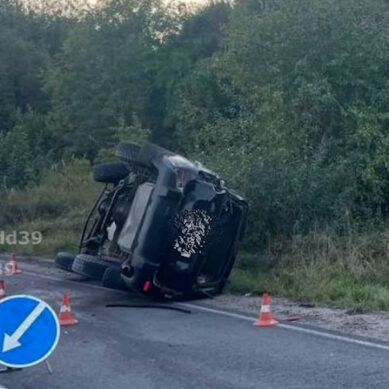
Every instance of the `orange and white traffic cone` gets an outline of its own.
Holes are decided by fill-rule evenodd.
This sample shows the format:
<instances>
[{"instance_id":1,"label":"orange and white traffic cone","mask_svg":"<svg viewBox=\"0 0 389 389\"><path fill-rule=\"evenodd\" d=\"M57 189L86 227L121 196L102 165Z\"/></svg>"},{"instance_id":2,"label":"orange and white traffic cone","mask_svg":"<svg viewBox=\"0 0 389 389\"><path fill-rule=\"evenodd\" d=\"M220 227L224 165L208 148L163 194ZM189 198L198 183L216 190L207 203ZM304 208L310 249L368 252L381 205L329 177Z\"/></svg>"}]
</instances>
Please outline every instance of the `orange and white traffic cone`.
<instances>
[{"instance_id":1,"label":"orange and white traffic cone","mask_svg":"<svg viewBox=\"0 0 389 389\"><path fill-rule=\"evenodd\" d=\"M75 317L71 309L70 304L70 298L69 296L66 292L63 296L63 301L60 309L59 320L61 326L68 326L78 324L78 321Z\"/></svg>"},{"instance_id":2,"label":"orange and white traffic cone","mask_svg":"<svg viewBox=\"0 0 389 389\"><path fill-rule=\"evenodd\" d=\"M6 275L14 275L22 273L17 263L17 258L15 253L13 253L10 255L10 259L9 261L6 265Z\"/></svg>"},{"instance_id":3,"label":"orange and white traffic cone","mask_svg":"<svg viewBox=\"0 0 389 389\"><path fill-rule=\"evenodd\" d=\"M264 293L262 297L261 308L261 309L258 320L253 323L254 326L261 327L267 327L276 326L279 322L275 319L275 315L271 312L271 301L272 301L271 297L268 293Z\"/></svg>"},{"instance_id":4,"label":"orange and white traffic cone","mask_svg":"<svg viewBox=\"0 0 389 389\"><path fill-rule=\"evenodd\" d=\"M0 300L4 299L6 297L5 282L4 280L0 280Z\"/></svg>"}]
</instances>

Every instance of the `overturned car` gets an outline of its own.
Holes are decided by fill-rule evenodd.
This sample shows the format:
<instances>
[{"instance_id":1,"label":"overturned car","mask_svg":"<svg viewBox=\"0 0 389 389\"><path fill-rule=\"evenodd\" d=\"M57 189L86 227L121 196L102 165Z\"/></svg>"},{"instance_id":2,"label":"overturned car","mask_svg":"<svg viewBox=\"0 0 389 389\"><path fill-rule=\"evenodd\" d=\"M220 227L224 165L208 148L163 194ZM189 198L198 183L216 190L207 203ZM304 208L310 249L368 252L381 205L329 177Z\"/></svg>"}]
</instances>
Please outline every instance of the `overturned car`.
<instances>
[{"instance_id":1,"label":"overturned car","mask_svg":"<svg viewBox=\"0 0 389 389\"><path fill-rule=\"evenodd\" d=\"M151 143L140 145L125 141L117 146L116 153L119 162L99 165L94 169L94 179L105 185L86 222L82 235L79 254L75 256L68 253L57 253L56 264L59 268L101 281L106 287L131 290L139 293L155 296L184 299L217 294L222 291L233 267L246 225L248 206L245 200L226 186L225 182L216 174L197 162L192 162L185 158Z\"/></svg>"}]
</instances>

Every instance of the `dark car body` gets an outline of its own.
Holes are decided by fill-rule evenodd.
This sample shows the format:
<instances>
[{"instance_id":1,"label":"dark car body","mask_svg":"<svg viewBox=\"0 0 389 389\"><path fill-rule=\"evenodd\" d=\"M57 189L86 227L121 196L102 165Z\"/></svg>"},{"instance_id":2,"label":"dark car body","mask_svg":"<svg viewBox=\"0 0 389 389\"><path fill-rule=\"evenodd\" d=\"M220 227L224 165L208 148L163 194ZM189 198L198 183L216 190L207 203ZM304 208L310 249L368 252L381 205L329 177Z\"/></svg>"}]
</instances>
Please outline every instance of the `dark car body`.
<instances>
[{"instance_id":1,"label":"dark car body","mask_svg":"<svg viewBox=\"0 0 389 389\"><path fill-rule=\"evenodd\" d=\"M97 214L90 229L82 235L81 254L94 256L96 262L100 260L108 267L120 268L114 274L120 274L120 281L124 287L145 294L150 293L183 298L190 298L195 296L220 293L225 285L235 261L244 233L248 210L247 203L243 198L227 187L224 181L216 174L197 162L193 162L181 156L147 142L138 152L132 154L129 159L119 153L119 157L129 171L128 177L122 171L119 176L104 177L99 181L120 181L105 184L113 186L101 196L96 206ZM73 270L80 269L80 266L73 266ZM111 228L111 237L108 236Z\"/></svg>"}]
</instances>

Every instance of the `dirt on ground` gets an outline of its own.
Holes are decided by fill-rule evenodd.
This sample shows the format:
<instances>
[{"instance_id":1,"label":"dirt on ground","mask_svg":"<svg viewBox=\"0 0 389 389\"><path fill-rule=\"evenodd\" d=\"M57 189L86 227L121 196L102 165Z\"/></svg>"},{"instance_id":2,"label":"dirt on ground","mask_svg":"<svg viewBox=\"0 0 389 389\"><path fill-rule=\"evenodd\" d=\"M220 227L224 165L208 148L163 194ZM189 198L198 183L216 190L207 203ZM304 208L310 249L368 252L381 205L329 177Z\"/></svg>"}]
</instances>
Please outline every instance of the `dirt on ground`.
<instances>
[{"instance_id":1,"label":"dirt on ground","mask_svg":"<svg viewBox=\"0 0 389 389\"><path fill-rule=\"evenodd\" d=\"M288 323L288 319L299 319L298 323L310 325L324 329L338 331L348 335L352 335L365 337L382 341L389 342L389 313L385 312L356 314L346 310L314 306L309 304L296 303L283 298L273 298L272 303L272 309L279 321ZM213 308L226 310L252 316L258 316L261 306L261 297L248 295L244 296L239 296L226 294L207 301L207 305Z\"/></svg>"}]
</instances>

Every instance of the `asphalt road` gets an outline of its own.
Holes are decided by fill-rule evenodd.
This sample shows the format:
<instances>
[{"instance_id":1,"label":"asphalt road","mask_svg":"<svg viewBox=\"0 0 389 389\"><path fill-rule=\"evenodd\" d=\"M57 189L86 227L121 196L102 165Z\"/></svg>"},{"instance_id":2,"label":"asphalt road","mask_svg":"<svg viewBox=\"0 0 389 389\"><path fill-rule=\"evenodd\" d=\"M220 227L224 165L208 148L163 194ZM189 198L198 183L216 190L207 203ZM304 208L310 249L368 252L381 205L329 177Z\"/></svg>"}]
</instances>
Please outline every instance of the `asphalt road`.
<instances>
[{"instance_id":1,"label":"asphalt road","mask_svg":"<svg viewBox=\"0 0 389 389\"><path fill-rule=\"evenodd\" d=\"M72 308L80 322L77 326L63 328L58 348L50 358L53 374L49 374L44 364L16 372L0 374L0 385L10 389L91 389L151 388L162 389L222 389L237 388L301 389L348 388L352 389L389 388L389 350L375 348L278 327L266 329L255 328L249 321L195 309L189 314L165 310L142 308L105 308L106 304L140 302L135 298L122 293L104 289L52 268L48 263L38 264L22 263L23 274L6 278L8 294L29 294L44 299L58 312L63 292L69 292L72 299Z\"/></svg>"}]
</instances>

